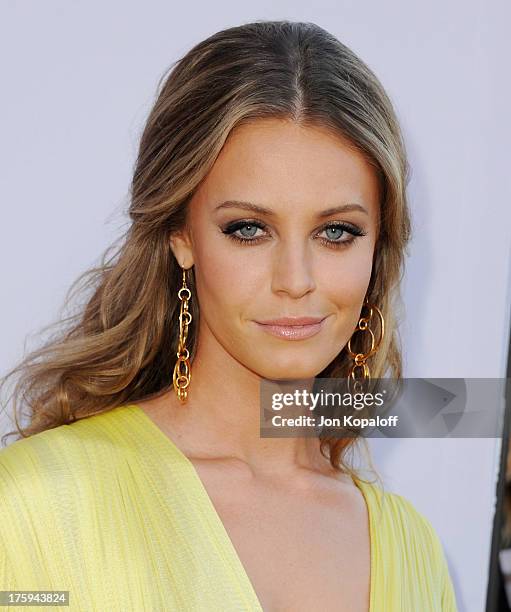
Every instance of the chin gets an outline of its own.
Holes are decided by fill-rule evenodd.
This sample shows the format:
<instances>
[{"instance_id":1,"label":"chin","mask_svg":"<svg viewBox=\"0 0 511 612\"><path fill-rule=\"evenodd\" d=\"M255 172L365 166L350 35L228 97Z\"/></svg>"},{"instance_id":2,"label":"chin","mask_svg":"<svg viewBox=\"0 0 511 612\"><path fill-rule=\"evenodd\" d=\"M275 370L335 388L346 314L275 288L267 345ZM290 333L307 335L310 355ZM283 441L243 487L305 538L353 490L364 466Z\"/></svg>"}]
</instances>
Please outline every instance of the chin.
<instances>
[{"instance_id":1,"label":"chin","mask_svg":"<svg viewBox=\"0 0 511 612\"><path fill-rule=\"evenodd\" d=\"M264 367L256 369L261 377L271 380L283 380L306 379L314 378L316 376L324 369L318 365L307 365L302 363L294 365L273 363L270 368L266 363Z\"/></svg>"}]
</instances>

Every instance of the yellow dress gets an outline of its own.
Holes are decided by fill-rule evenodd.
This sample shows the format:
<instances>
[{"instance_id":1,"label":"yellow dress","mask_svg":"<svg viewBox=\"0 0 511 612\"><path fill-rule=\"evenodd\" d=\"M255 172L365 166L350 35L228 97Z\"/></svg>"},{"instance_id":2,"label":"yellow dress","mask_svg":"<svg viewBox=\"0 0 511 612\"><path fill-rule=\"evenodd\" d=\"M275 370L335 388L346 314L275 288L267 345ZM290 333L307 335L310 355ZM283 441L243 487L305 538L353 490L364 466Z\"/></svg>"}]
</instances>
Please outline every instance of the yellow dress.
<instances>
[{"instance_id":1,"label":"yellow dress","mask_svg":"<svg viewBox=\"0 0 511 612\"><path fill-rule=\"evenodd\" d=\"M247 573L192 463L138 405L127 405L16 441L0 450L0 590L69 590L69 606L54 606L50 609L93 612L162 611L206 612L263 611ZM428 520L404 497L356 480L368 507L370 524L371 562L370 612L456 612L455 596L440 540ZM27 607L13 606L4 609L23 610Z\"/></svg>"}]
</instances>

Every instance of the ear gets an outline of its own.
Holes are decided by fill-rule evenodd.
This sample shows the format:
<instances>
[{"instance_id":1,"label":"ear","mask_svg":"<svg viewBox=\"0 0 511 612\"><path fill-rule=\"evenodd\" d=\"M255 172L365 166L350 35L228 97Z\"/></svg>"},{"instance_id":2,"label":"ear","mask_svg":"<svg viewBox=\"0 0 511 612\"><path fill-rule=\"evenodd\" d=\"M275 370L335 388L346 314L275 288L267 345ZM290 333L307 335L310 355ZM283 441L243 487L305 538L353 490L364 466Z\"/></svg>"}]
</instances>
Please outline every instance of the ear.
<instances>
[{"instance_id":1,"label":"ear","mask_svg":"<svg viewBox=\"0 0 511 612\"><path fill-rule=\"evenodd\" d=\"M193 266L194 262L191 236L188 230L184 229L173 233L170 237L171 248L178 263L182 268L188 269Z\"/></svg>"}]
</instances>

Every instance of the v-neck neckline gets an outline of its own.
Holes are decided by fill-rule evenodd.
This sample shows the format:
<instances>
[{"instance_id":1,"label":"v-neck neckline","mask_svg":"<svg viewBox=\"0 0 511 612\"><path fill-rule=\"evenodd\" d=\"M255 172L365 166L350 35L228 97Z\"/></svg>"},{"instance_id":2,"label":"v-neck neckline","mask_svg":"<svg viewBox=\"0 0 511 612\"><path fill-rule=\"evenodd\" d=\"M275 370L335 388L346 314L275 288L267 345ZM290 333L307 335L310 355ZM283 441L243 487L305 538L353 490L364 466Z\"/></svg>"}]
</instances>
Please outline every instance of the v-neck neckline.
<instances>
[{"instance_id":1,"label":"v-neck neckline","mask_svg":"<svg viewBox=\"0 0 511 612\"><path fill-rule=\"evenodd\" d=\"M129 408L133 409L131 413L139 418L141 424L150 438L155 438L160 442L159 447L165 455L169 450L173 458L177 457L186 468L195 484L198 497L204 504L205 510L209 515L213 525L216 529L223 547L229 555L234 565L246 591L257 607L257 612L265 612L258 596L231 538L208 492L193 463L176 444L138 404L127 404L121 408ZM375 603L375 592L376 578L375 574L377 553L376 548L376 535L374 519L369 493L364 482L352 477L353 482L361 492L366 506L369 525L370 547L370 591L369 612L373 612Z\"/></svg>"}]
</instances>

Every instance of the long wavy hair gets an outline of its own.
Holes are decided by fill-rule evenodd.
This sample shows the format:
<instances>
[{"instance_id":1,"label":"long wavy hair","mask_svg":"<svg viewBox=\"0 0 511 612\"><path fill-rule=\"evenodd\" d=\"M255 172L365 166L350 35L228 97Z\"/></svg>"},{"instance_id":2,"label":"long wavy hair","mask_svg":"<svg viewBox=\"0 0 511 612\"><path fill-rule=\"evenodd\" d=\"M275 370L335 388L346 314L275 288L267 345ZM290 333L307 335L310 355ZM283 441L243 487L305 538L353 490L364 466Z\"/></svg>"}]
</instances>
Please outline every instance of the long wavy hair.
<instances>
[{"instance_id":1,"label":"long wavy hair","mask_svg":"<svg viewBox=\"0 0 511 612\"><path fill-rule=\"evenodd\" d=\"M180 267L169 246L169 236L186 224L187 205L197 187L211 169L232 129L260 118L284 118L306 126L322 126L347 139L372 163L381 183L380 226L367 298L379 307L385 319L386 331L382 345L371 361L371 376L400 378L402 365L398 329L399 286L402 277L405 248L410 236L410 221L405 191L409 171L401 132L390 100L376 76L348 47L316 24L285 21L259 21L221 30L199 43L169 68L159 81L157 96L142 133L130 189L129 214L131 223L118 244L116 240L102 255L100 265L84 272L71 286L65 298L66 307L78 294L84 296L77 312L47 327L58 329L39 349L33 351L1 380L0 390L11 376L19 375L11 397L16 430L4 434L25 437L123 405L155 397L171 389L178 338ZM335 468L350 471L344 457L355 439L322 440L321 450ZM345 376L352 362L345 346L320 377ZM191 300L193 321L187 334L192 365L197 344L198 300ZM367 338L359 340L361 352L367 350ZM193 294L195 287L193 270L188 283ZM17 414L29 422L21 427Z\"/></svg>"}]
</instances>

